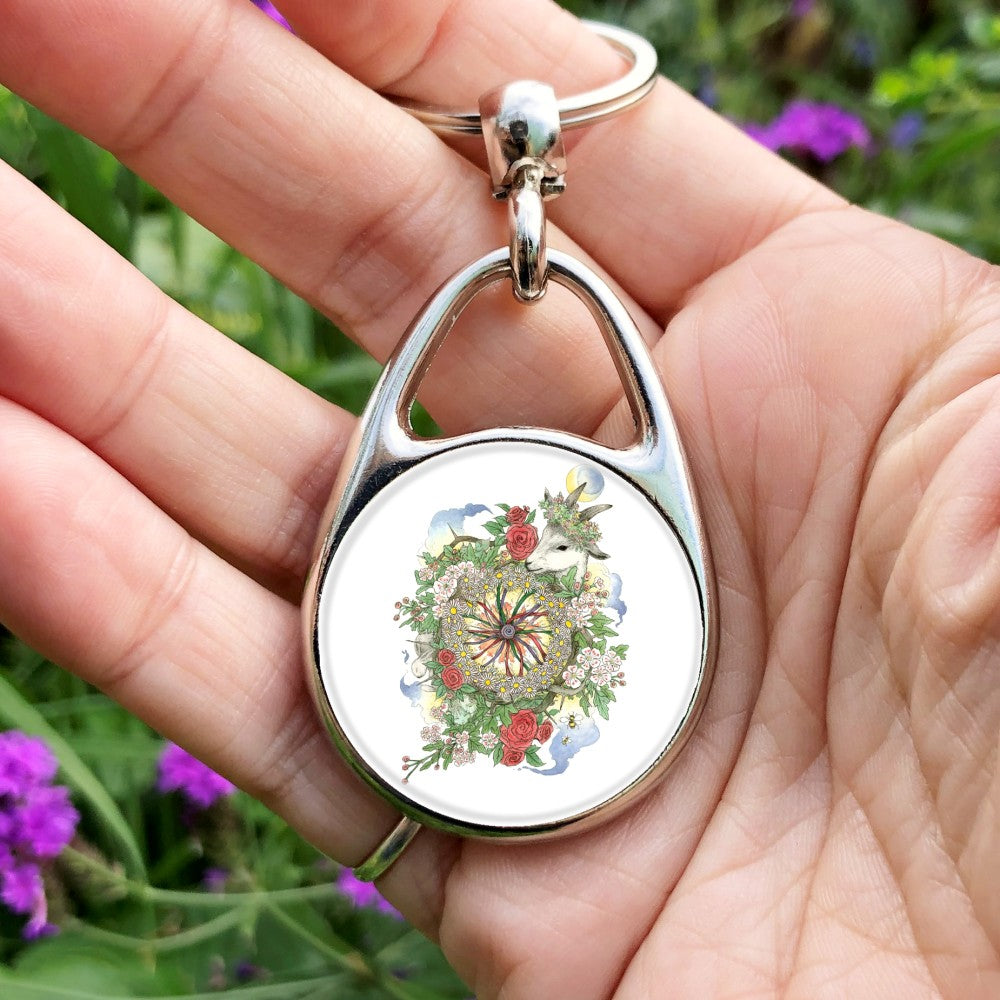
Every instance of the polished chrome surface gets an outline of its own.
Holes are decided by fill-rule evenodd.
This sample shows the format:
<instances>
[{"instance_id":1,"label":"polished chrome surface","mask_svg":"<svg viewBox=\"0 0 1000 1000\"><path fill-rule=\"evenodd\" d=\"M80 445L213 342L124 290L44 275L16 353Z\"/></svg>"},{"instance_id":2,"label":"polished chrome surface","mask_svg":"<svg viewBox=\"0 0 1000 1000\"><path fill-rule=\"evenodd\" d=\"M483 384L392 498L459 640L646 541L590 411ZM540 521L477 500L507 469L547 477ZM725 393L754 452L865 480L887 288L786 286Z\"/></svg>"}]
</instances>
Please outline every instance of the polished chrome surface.
<instances>
[{"instance_id":1,"label":"polished chrome surface","mask_svg":"<svg viewBox=\"0 0 1000 1000\"><path fill-rule=\"evenodd\" d=\"M501 200L509 195L521 167L528 165L536 167L540 175L540 188L545 197L554 197L563 191L566 162L558 108L553 89L548 85L528 80L520 80L486 92L480 99L481 119L494 196Z\"/></svg>"},{"instance_id":2,"label":"polished chrome surface","mask_svg":"<svg viewBox=\"0 0 1000 1000\"><path fill-rule=\"evenodd\" d=\"M547 277L545 199L557 197L565 188L566 161L555 95L551 87L532 81L518 81L485 93L480 100L484 135L495 198L509 200L510 263L514 294L523 303L535 302L543 296Z\"/></svg>"},{"instance_id":3,"label":"polished chrome surface","mask_svg":"<svg viewBox=\"0 0 1000 1000\"><path fill-rule=\"evenodd\" d=\"M481 290L509 276L509 250L500 248L467 266L442 285L403 338L386 367L361 418L324 520L329 526L309 578L305 598L305 642L311 690L334 741L356 772L406 815L426 825L469 836L536 838L596 825L619 812L647 790L662 775L688 739L705 703L713 671L718 631L715 590L710 555L682 449L661 382L641 336L623 304L594 272L566 253L549 251L549 278L570 289L586 304L607 342L630 405L636 428L636 439L628 448L616 449L568 433L530 427L496 428L444 439L419 439L413 433L408 416L415 393L433 358L461 312ZM543 826L515 827L475 826L429 812L381 779L345 737L325 689L319 665L317 623L324 578L341 539L366 505L397 477L433 456L486 442L534 442L563 449L610 466L649 500L675 534L686 555L700 601L702 646L698 681L680 723L653 766L637 780L598 807Z\"/></svg>"},{"instance_id":4,"label":"polished chrome surface","mask_svg":"<svg viewBox=\"0 0 1000 1000\"><path fill-rule=\"evenodd\" d=\"M387 836L366 859L353 869L354 876L360 881L373 882L383 875L402 854L422 828L422 824L404 816Z\"/></svg>"},{"instance_id":5,"label":"polished chrome surface","mask_svg":"<svg viewBox=\"0 0 1000 1000\"><path fill-rule=\"evenodd\" d=\"M655 50L650 43L637 34L622 28L592 21L583 21L589 28L602 37L631 64L625 76L610 84L558 101L558 110L562 129L571 129L612 117L626 110L643 98L654 86L657 74L657 58ZM479 110L457 111L400 98L391 98L395 103L435 131L447 133L478 134L483 133L483 122Z\"/></svg>"},{"instance_id":6,"label":"polished chrome surface","mask_svg":"<svg viewBox=\"0 0 1000 1000\"><path fill-rule=\"evenodd\" d=\"M527 303L537 301L544 294L548 275L545 210L541 186L542 180L540 167L530 164L518 170L508 202L508 210L510 234L509 257L514 294L518 300Z\"/></svg>"}]
</instances>

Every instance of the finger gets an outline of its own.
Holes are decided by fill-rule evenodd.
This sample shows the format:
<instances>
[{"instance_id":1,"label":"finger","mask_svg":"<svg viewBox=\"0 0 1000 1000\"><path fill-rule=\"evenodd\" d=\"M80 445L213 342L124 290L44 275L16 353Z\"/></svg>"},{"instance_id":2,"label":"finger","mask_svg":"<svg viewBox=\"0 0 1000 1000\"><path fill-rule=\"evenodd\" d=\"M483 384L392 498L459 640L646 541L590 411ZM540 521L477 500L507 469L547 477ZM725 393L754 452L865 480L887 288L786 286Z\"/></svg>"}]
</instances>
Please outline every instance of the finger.
<instances>
[{"instance_id":1,"label":"finger","mask_svg":"<svg viewBox=\"0 0 1000 1000\"><path fill-rule=\"evenodd\" d=\"M0 231L0 394L28 407L87 444L191 532L270 583L296 593L300 588L320 519L355 419L326 403L181 308L99 240L13 171L0 163L0 201L6 208Z\"/></svg>"},{"instance_id":2,"label":"finger","mask_svg":"<svg viewBox=\"0 0 1000 1000\"><path fill-rule=\"evenodd\" d=\"M124 479L76 441L16 404L0 399L0 618L32 645L102 689L161 732L180 743L280 813L318 846L347 861L363 856L392 824L392 813L364 789L333 750L309 701L300 656L300 622L297 608L248 579L189 536Z\"/></svg>"},{"instance_id":3,"label":"finger","mask_svg":"<svg viewBox=\"0 0 1000 1000\"><path fill-rule=\"evenodd\" d=\"M673 84L663 80L639 106L614 121L565 134L570 150L567 194L549 204L550 217L590 253L651 313L664 323L688 289L802 212L836 206L842 201L826 188L778 158ZM519 78L543 80L564 97L613 80L623 74L622 59L602 40L551 0L511 0L497 18L492 4L483 0L433 0L416 4L403 0L382 0L361 4L343 0L319 5L306 0L286 0L281 6L299 32L339 65L373 89L447 107L476 108L480 93ZM481 154L483 141L461 147Z\"/></svg>"},{"instance_id":4,"label":"finger","mask_svg":"<svg viewBox=\"0 0 1000 1000\"><path fill-rule=\"evenodd\" d=\"M61 0L58 16L27 0L8 0L0 46L0 74L16 90L115 151L190 212L321 307L377 356L384 358L432 289L455 270L506 240L503 211L486 197L482 175L409 117L386 103L242 0L148 3L137 0ZM489 423L543 423L588 433L621 391L613 367L585 309L560 288L538 309L517 308L508 289L497 288L474 305L463 328L449 341L421 396L442 425L454 429ZM647 321L644 333L652 340L660 331ZM559 358L559 379L550 377L554 358Z\"/></svg>"}]
</instances>

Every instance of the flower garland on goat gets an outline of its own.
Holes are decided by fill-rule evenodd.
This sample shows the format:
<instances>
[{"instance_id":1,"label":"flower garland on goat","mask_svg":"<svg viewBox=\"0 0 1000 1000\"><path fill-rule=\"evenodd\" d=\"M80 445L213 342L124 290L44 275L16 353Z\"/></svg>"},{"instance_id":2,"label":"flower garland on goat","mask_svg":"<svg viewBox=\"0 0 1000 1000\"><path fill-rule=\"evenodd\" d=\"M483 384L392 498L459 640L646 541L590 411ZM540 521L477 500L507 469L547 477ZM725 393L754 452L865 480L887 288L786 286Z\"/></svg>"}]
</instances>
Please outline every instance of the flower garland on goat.
<instances>
[{"instance_id":1,"label":"flower garland on goat","mask_svg":"<svg viewBox=\"0 0 1000 1000\"><path fill-rule=\"evenodd\" d=\"M602 569L590 570L590 561L610 558L598 546L602 533L593 518L611 506L604 503L580 510L579 502L585 483L566 496L546 493L536 508L496 503L501 513L482 525L489 537L457 534L439 551L422 550L415 575L416 593L397 602L395 620L414 633L417 655L410 668L420 687L419 703L425 718L420 734L423 753L401 758L405 783L417 771L465 766L483 757L496 766L545 766L546 745L557 735L562 746L570 744L580 721L596 714L607 721L616 690L626 684L622 667L628 647L608 643L619 634L610 627L610 576ZM534 522L539 509L547 521L540 537Z\"/></svg>"}]
</instances>

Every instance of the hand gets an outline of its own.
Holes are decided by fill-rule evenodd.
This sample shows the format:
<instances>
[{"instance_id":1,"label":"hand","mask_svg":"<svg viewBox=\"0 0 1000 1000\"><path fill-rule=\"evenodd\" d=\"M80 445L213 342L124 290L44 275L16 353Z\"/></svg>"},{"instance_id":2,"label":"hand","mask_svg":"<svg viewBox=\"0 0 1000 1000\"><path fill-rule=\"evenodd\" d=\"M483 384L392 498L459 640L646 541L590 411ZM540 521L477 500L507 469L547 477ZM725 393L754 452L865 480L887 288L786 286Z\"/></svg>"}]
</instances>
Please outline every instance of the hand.
<instances>
[{"instance_id":1,"label":"hand","mask_svg":"<svg viewBox=\"0 0 1000 1000\"><path fill-rule=\"evenodd\" d=\"M555 244L589 256L620 285L656 355L686 444L716 559L723 639L714 689L696 734L666 781L629 813L590 834L532 847L463 842L425 830L383 882L386 894L432 936L481 997L994 997L1000 994L998 722L1000 435L1000 287L996 271L942 242L850 207L662 80L645 104L613 122L573 135L569 193L551 205ZM303 686L296 598L352 421L186 313L6 167L0 179L0 619L264 801L335 858L357 863L390 828L396 817L350 774L324 736ZM313 302L381 359L440 280L507 237L480 170L367 87L455 106L508 79L530 75L569 94L617 75L617 57L568 16L538 0L507 0L504 17L443 0L283 4L304 42L287 34L241 0L5 1L0 63L2 82L106 146L190 212ZM474 304L424 384L423 399L447 433L524 421L622 441L629 423L605 349L581 310L561 293L528 310L503 290ZM560 358L559 381L546 378L548 358Z\"/></svg>"}]
</instances>

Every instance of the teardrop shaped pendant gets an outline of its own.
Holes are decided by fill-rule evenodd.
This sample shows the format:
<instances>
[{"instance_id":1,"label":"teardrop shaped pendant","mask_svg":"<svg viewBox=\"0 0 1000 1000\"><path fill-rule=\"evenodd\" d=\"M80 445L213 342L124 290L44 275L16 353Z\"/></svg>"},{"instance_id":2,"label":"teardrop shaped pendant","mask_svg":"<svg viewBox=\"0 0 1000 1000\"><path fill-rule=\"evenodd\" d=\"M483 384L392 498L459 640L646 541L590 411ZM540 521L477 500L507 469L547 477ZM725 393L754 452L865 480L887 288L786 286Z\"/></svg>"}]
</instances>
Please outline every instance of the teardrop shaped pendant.
<instances>
[{"instance_id":1,"label":"teardrop shaped pendant","mask_svg":"<svg viewBox=\"0 0 1000 1000\"><path fill-rule=\"evenodd\" d=\"M532 229L531 177L525 200L516 180L512 200L512 247L487 254L446 281L418 316L390 360L363 414L325 521L326 528L304 599L307 655L313 694L334 741L355 771L416 822L467 836L534 837L595 825L622 810L660 777L691 734L708 693L718 631L710 556L677 432L651 358L625 307L595 273L568 254L544 251L544 228ZM409 426L409 410L421 377L465 306L485 287L518 274L522 266L521 298L529 302L547 278L569 288L587 305L611 351L635 420L638 441L623 451L563 432L522 427L498 428L446 439L418 440ZM555 158L559 135L548 135L541 155L532 148L490 154L496 182L505 165L534 156L536 182ZM487 126L508 140L504 116L512 100L506 88ZM641 63L635 36L600 27Z\"/></svg>"}]
</instances>

